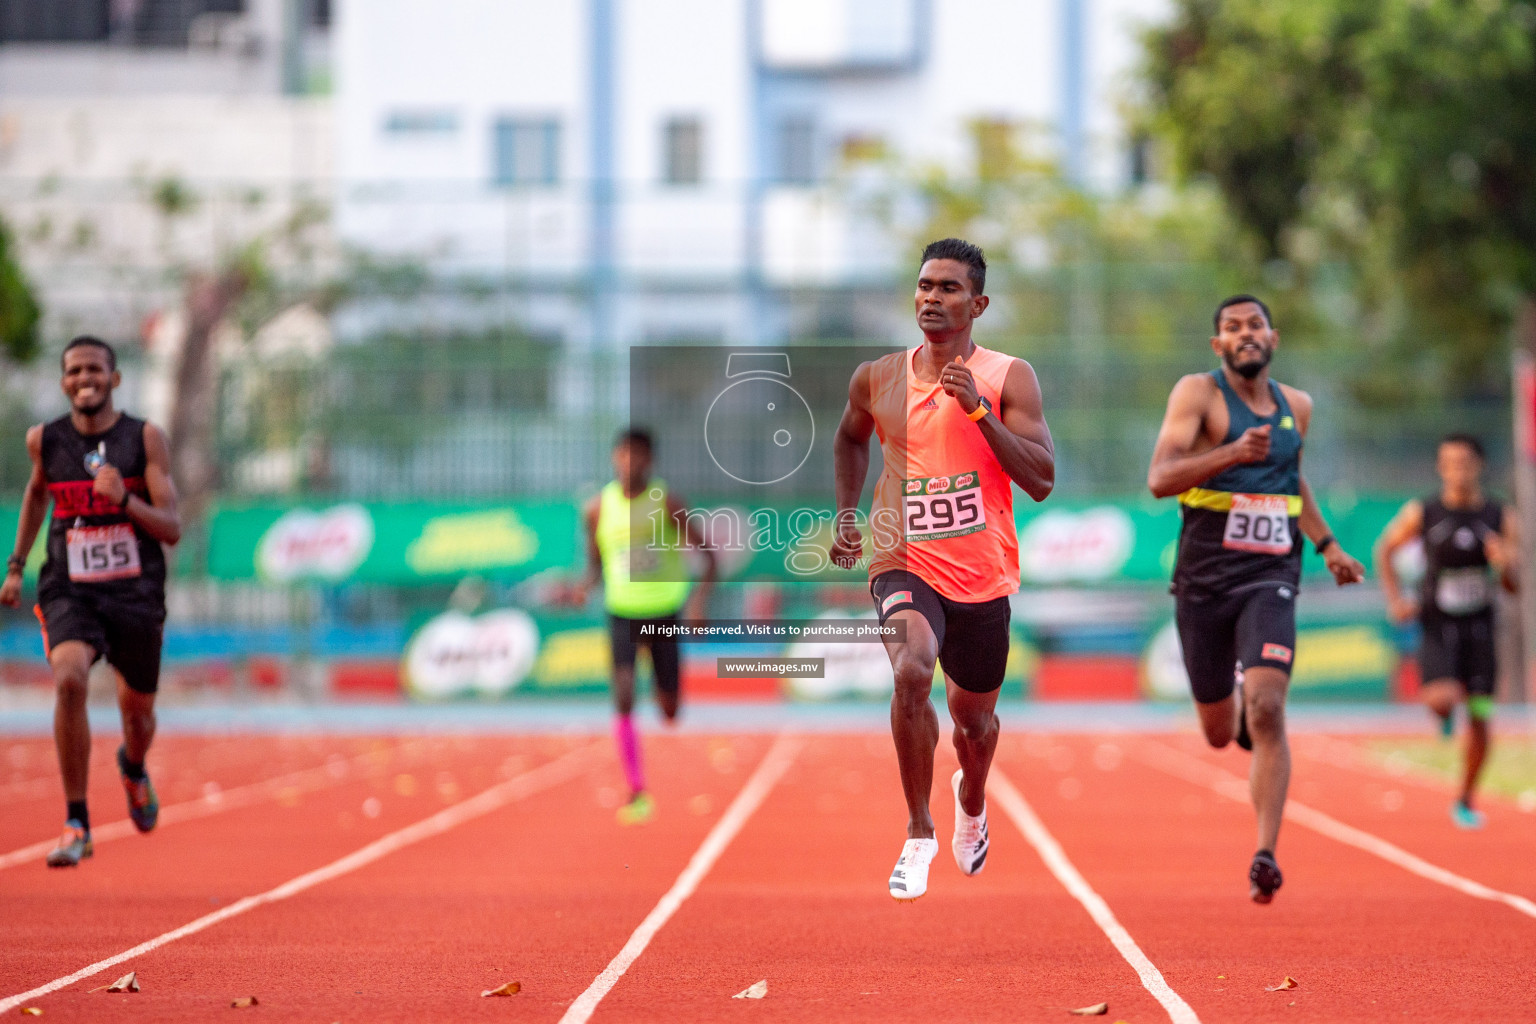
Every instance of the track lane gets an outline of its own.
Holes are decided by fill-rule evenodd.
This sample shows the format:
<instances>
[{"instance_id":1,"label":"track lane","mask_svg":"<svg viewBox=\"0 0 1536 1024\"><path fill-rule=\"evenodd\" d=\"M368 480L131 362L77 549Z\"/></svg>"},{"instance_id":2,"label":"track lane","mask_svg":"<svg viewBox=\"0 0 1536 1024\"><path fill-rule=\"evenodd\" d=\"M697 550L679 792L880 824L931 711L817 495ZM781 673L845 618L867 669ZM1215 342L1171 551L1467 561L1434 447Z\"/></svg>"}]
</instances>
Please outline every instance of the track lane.
<instances>
[{"instance_id":1,"label":"track lane","mask_svg":"<svg viewBox=\"0 0 1536 1024\"><path fill-rule=\"evenodd\" d=\"M660 807L649 825L623 829L614 822L612 802L623 782L605 739L584 774L569 782L418 844L280 903L271 904L147 955L139 962L146 987L119 1011L103 993L87 994L84 984L55 994L43 1006L61 1019L203 1021L240 994L258 994L265 1012L302 1019L392 1021L505 1019L510 1011L520 1019L555 1021L604 966L675 878L767 748L766 738L647 737L648 768ZM525 985L517 1000L480 999L481 990L514 978ZM706 814L690 809L695 797L705 797Z\"/></svg>"},{"instance_id":2,"label":"track lane","mask_svg":"<svg viewBox=\"0 0 1536 1024\"><path fill-rule=\"evenodd\" d=\"M1004 751L1004 765L1087 877L1167 977L1204 1020L1240 1023L1266 1021L1364 1022L1408 1018L1440 1022L1527 1019L1536 1014L1536 996L1507 980L1527 973L1536 930L1506 908L1476 901L1392 867L1376 858L1288 822L1278 852L1287 884L1269 907L1254 906L1247 898L1246 867L1253 851L1252 809L1146 766L1133 757L1143 737L1114 737L1033 737ZM1286 994L1263 991L1290 974L1302 987ZM1232 753L1229 768L1246 768L1246 758Z\"/></svg>"},{"instance_id":3,"label":"track lane","mask_svg":"<svg viewBox=\"0 0 1536 1024\"><path fill-rule=\"evenodd\" d=\"M486 786L557 757L585 740L530 738L480 740L461 750L457 741L431 737L419 760L392 756L335 788L260 805L242 813L208 818L105 847L77 869L48 869L37 863L0 873L0 947L8 951L0 961L0 992L17 992L90 963L336 858Z\"/></svg>"},{"instance_id":4,"label":"track lane","mask_svg":"<svg viewBox=\"0 0 1536 1024\"><path fill-rule=\"evenodd\" d=\"M884 886L904 837L905 809L889 736L817 736L689 901L597 1009L593 1022L710 1021L745 1016L772 1021L963 1021L1053 1019L1069 1008L1109 999L1113 1020L1152 1021L1168 1019L1105 937L996 808L990 810L991 853L984 872L969 878L960 875L948 848L954 809L947 782L956 765L945 741L940 747L933 804L941 844L927 895L908 905L891 899ZM766 977L770 995L759 1003L732 1000L730 996Z\"/></svg>"}]
</instances>

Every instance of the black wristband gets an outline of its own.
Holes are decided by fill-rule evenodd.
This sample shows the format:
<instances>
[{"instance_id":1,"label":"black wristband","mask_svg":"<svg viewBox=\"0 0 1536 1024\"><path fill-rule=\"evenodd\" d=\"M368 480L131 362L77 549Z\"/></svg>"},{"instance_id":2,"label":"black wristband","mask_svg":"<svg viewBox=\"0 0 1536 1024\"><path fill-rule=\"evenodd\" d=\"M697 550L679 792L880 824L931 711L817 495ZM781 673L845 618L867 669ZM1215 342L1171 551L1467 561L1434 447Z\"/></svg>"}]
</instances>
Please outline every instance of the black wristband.
<instances>
[{"instance_id":1,"label":"black wristband","mask_svg":"<svg viewBox=\"0 0 1536 1024\"><path fill-rule=\"evenodd\" d=\"M1336 538L1330 533L1315 543L1315 550L1317 554L1322 555L1329 546L1336 543Z\"/></svg>"},{"instance_id":2,"label":"black wristband","mask_svg":"<svg viewBox=\"0 0 1536 1024\"><path fill-rule=\"evenodd\" d=\"M24 570L27 560L25 556L13 554L9 556L6 563L8 571L13 571L20 572Z\"/></svg>"}]
</instances>

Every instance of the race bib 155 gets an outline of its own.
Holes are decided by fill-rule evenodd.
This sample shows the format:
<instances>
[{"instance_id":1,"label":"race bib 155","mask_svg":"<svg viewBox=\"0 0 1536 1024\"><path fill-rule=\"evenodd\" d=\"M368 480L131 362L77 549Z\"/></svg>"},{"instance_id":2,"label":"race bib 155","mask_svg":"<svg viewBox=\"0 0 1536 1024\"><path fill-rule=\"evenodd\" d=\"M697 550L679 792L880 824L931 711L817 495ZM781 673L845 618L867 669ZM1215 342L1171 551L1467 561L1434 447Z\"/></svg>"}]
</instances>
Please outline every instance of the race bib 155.
<instances>
[{"instance_id":1,"label":"race bib 155","mask_svg":"<svg viewBox=\"0 0 1536 1024\"><path fill-rule=\"evenodd\" d=\"M93 583L138 577L142 572L137 541L133 528L128 524L116 524L108 526L80 527L68 530L66 536L69 578L75 582Z\"/></svg>"}]
</instances>

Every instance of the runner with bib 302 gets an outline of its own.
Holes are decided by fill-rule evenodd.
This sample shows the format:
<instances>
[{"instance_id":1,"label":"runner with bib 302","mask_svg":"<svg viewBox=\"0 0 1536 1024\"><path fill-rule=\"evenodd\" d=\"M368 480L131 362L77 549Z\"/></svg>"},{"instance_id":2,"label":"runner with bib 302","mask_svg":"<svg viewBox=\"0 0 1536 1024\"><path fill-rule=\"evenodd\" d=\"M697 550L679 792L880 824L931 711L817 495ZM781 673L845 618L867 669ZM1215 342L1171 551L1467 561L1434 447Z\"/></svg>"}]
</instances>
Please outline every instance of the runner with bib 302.
<instances>
[{"instance_id":1,"label":"runner with bib 302","mask_svg":"<svg viewBox=\"0 0 1536 1024\"><path fill-rule=\"evenodd\" d=\"M1178 495L1183 519L1172 586L1182 652L1205 737L1218 749L1233 740L1254 753L1249 775L1258 824L1258 849L1249 868L1250 897L1267 904L1283 880L1274 855L1291 768L1283 715L1296 644L1295 603L1300 584L1303 536L1310 538L1339 585L1363 580L1363 566L1343 551L1328 529L1299 465L1313 406L1307 393L1269 379L1268 366L1279 339L1265 304L1250 295L1238 295L1217 306L1211 348L1223 363L1217 370L1183 377L1173 389L1151 462L1147 483L1156 498Z\"/></svg>"}]
</instances>

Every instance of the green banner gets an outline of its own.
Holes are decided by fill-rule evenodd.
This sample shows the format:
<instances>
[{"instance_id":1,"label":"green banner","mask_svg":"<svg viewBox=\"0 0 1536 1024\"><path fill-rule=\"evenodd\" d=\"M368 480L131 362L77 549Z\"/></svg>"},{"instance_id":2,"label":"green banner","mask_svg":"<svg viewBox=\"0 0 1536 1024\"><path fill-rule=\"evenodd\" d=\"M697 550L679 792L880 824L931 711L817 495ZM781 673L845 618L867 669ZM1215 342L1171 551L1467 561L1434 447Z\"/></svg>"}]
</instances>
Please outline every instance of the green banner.
<instances>
[{"instance_id":1,"label":"green banner","mask_svg":"<svg viewBox=\"0 0 1536 1024\"><path fill-rule=\"evenodd\" d=\"M1158 582L1171 579L1181 521L1179 507L1175 499L1156 500L1148 497L1094 501L1050 499L1039 505L1015 495L1015 521L1019 532L1021 573L1024 584ZM1319 499L1328 525L1345 549L1369 566L1372 546L1405 499L1388 497L1358 498ZM1309 544L1303 570L1312 576L1326 572L1321 558L1312 554Z\"/></svg>"},{"instance_id":2,"label":"green banner","mask_svg":"<svg viewBox=\"0 0 1536 1024\"><path fill-rule=\"evenodd\" d=\"M574 502L259 504L219 508L212 519L207 568L213 578L231 580L369 582L401 585L454 579L471 573L520 578L551 568L577 569L583 560L578 509ZM1098 501L1054 498L1039 506L1016 494L1014 526L1019 535L1022 579L1026 585L1157 583L1170 578L1181 518L1176 501L1134 497ZM749 528L737 531L742 549L721 553L722 578L841 582L862 580L862 572L827 567L825 555L831 536L831 509L773 509L773 529L752 529L745 509L732 513ZM1363 561L1402 499L1382 497L1348 499L1323 499L1323 509L1339 542ZM16 506L0 507L0 531L14 531ZM1304 563L1309 575L1323 572L1321 559L1309 554Z\"/></svg>"},{"instance_id":3,"label":"green banner","mask_svg":"<svg viewBox=\"0 0 1536 1024\"><path fill-rule=\"evenodd\" d=\"M453 579L470 574L523 577L551 567L573 566L577 561L578 512L570 502L465 504L429 503L372 504L340 503L327 506L258 505L218 509L213 519L209 545L208 574L219 579L259 579L277 584L302 581L407 584Z\"/></svg>"}]
</instances>

